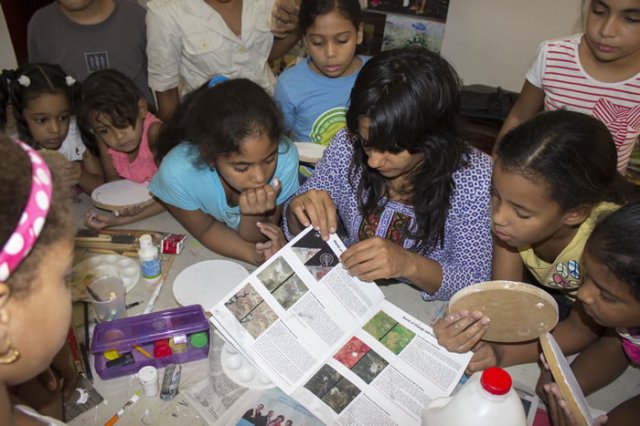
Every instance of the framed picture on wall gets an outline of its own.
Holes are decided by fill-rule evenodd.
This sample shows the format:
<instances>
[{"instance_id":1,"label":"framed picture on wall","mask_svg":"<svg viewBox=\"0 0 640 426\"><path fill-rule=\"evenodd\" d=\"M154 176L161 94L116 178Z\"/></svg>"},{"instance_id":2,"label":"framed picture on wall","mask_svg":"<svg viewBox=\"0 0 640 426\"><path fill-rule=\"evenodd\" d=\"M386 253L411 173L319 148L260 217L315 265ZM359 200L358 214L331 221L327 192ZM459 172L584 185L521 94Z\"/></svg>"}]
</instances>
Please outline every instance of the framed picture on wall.
<instances>
[{"instance_id":1,"label":"framed picture on wall","mask_svg":"<svg viewBox=\"0 0 640 426\"><path fill-rule=\"evenodd\" d=\"M437 21L445 22L448 10L449 0L367 0L367 8L371 10L388 12L409 15L426 17Z\"/></svg>"},{"instance_id":2,"label":"framed picture on wall","mask_svg":"<svg viewBox=\"0 0 640 426\"><path fill-rule=\"evenodd\" d=\"M412 17L404 15L388 14L386 18L382 48L382 50L387 50L409 46L420 46L428 49L436 53L440 52L444 36L445 24L441 22L429 20L417 17Z\"/></svg>"}]
</instances>

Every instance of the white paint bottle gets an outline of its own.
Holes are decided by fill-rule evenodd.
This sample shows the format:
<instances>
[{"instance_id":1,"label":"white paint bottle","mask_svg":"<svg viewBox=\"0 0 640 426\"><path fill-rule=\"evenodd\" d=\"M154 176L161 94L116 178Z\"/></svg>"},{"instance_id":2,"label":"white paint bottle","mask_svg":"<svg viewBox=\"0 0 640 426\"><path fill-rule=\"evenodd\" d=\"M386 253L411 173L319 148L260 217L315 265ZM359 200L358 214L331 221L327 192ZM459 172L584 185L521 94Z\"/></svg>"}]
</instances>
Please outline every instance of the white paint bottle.
<instances>
[{"instance_id":1,"label":"white paint bottle","mask_svg":"<svg viewBox=\"0 0 640 426\"><path fill-rule=\"evenodd\" d=\"M454 396L434 399L427 405L422 414L422 426L527 426L527 421L522 403L512 386L511 376L504 369L492 367L480 372L475 373L460 389Z\"/></svg>"},{"instance_id":2,"label":"white paint bottle","mask_svg":"<svg viewBox=\"0 0 640 426\"><path fill-rule=\"evenodd\" d=\"M139 247L138 254L143 278L148 282L153 284L159 282L161 275L161 266L158 248L153 244L151 236L148 234L144 234L139 239L140 249Z\"/></svg>"},{"instance_id":3,"label":"white paint bottle","mask_svg":"<svg viewBox=\"0 0 640 426\"><path fill-rule=\"evenodd\" d=\"M142 387L143 392L144 396L153 397L157 395L159 391L159 382L158 373L156 368L152 366L145 366L139 370L138 375L139 381Z\"/></svg>"}]
</instances>

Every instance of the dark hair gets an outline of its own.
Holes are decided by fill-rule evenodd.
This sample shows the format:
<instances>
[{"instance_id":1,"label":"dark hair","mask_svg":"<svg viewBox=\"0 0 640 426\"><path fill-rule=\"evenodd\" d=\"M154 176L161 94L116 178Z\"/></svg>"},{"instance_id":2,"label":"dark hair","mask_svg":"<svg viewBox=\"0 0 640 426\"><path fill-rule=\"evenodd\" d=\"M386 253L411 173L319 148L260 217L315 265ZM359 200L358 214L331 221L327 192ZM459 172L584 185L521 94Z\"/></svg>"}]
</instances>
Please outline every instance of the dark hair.
<instances>
[{"instance_id":1,"label":"dark hair","mask_svg":"<svg viewBox=\"0 0 640 426\"><path fill-rule=\"evenodd\" d=\"M273 141L277 141L283 132L281 114L270 95L256 83L247 79L231 79L217 84L209 89L206 84L187 95L172 117L161 130L156 157L158 165L170 150L181 142L185 141L197 147L206 165L211 166L219 156L239 151L241 142L247 137L258 134L265 134Z\"/></svg>"},{"instance_id":2,"label":"dark hair","mask_svg":"<svg viewBox=\"0 0 640 426\"><path fill-rule=\"evenodd\" d=\"M28 63L13 71L3 71L0 77L0 86L4 86L2 90L8 94L9 101L13 107L13 111L19 138L38 149L32 138L22 112L30 101L45 94L63 94L69 99L70 107L73 115L79 91L79 85L74 79L72 85L68 79L69 75L58 65L39 63ZM20 82L23 77L28 78L28 86ZM7 108L5 103L3 109Z\"/></svg>"},{"instance_id":3,"label":"dark hair","mask_svg":"<svg viewBox=\"0 0 640 426\"><path fill-rule=\"evenodd\" d=\"M298 29L301 35L304 36L309 27L313 25L317 17L335 11L345 18L352 22L355 28L358 29L362 21L362 16L360 4L358 0L301 0L300 5L298 24Z\"/></svg>"},{"instance_id":4,"label":"dark hair","mask_svg":"<svg viewBox=\"0 0 640 426\"><path fill-rule=\"evenodd\" d=\"M547 186L551 199L559 204L563 212L586 205L593 205L602 201L621 202L621 196L615 191L621 177L617 171L617 155L614 141L607 127L597 119L585 114L564 110L557 110L542 113L513 129L501 140L496 149L496 160L505 170L520 174L526 178Z\"/></svg>"},{"instance_id":5,"label":"dark hair","mask_svg":"<svg viewBox=\"0 0 640 426\"><path fill-rule=\"evenodd\" d=\"M0 75L0 131L4 132L6 127L7 119L6 109L9 101L8 88L6 82L7 79L10 78L9 75L13 76L14 72L10 70L3 69Z\"/></svg>"},{"instance_id":6,"label":"dark hair","mask_svg":"<svg viewBox=\"0 0 640 426\"><path fill-rule=\"evenodd\" d=\"M84 143L95 155L99 155L97 143L92 129L89 123L91 114L99 113L108 116L114 127L121 129L131 126L135 127L138 117L140 100L145 100L144 95L131 79L121 72L113 69L95 71L85 79L82 84L81 100L77 112L77 119Z\"/></svg>"},{"instance_id":7,"label":"dark hair","mask_svg":"<svg viewBox=\"0 0 640 426\"><path fill-rule=\"evenodd\" d=\"M409 202L414 208L417 226L414 238L429 249L443 243L444 228L454 186L453 173L465 164L463 158L469 149L460 136L460 81L455 71L448 62L437 54L420 47L409 47L383 52L369 60L360 71L350 96L350 103L346 116L347 126L354 142L360 141L373 150L397 153L406 150L412 153L424 153L424 160L413 175L409 177L413 193ZM365 217L372 213L381 198L388 196L387 180L376 171L367 167L367 157L361 143L354 143L354 162L350 165L351 185L357 185L361 211ZM359 135L359 121L362 117L369 119L369 135L367 141L362 141ZM362 179L357 178L362 171Z\"/></svg>"},{"instance_id":8,"label":"dark hair","mask_svg":"<svg viewBox=\"0 0 640 426\"><path fill-rule=\"evenodd\" d=\"M48 247L64 238L73 238L74 224L72 218L69 193L56 170L62 165L60 157L53 155L49 157L44 154L44 158L51 170L53 179L53 189L51 202L45 224L38 239L30 253L15 270L7 281L14 295L21 292L28 292L34 282L35 277L39 269L39 265ZM4 134L0 133L0 206L0 245L4 246L13 232L21 216L27 201L31 189L32 175L32 166L29 158L25 151L16 143L8 139Z\"/></svg>"},{"instance_id":9,"label":"dark hair","mask_svg":"<svg viewBox=\"0 0 640 426\"><path fill-rule=\"evenodd\" d=\"M603 264L620 280L629 285L630 290L635 299L640 301L640 202L636 201L628 204L602 218L594 228L586 244L585 249L594 259Z\"/></svg>"}]
</instances>

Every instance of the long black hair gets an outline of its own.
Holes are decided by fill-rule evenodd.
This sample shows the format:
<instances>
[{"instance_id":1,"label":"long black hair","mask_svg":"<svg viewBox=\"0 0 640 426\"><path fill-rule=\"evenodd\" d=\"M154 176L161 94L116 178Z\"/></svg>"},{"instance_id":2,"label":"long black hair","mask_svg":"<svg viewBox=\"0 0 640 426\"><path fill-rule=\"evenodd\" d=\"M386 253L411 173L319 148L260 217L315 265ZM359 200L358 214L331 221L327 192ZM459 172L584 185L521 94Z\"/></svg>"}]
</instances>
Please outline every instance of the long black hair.
<instances>
[{"instance_id":1,"label":"long black hair","mask_svg":"<svg viewBox=\"0 0 640 426\"><path fill-rule=\"evenodd\" d=\"M350 102L346 117L348 130L355 142L360 139L358 131L360 118L369 119L369 133L367 141L361 141L370 149L394 153L405 151L423 154L424 160L409 178L412 192L409 202L414 208L417 226L414 237L429 249L443 243L445 223L450 205L450 198L455 187L453 173L465 164L464 158L469 148L462 139L460 117L460 81L458 75L449 63L437 54L420 47L410 47L383 52L372 58L364 65L357 78L350 97ZM354 143L355 156L350 171L352 185L356 185L361 211L365 217L371 214L381 199L388 197L387 180L376 171L368 167L366 154L361 143ZM356 179L361 171L362 179Z\"/></svg>"}]
</instances>

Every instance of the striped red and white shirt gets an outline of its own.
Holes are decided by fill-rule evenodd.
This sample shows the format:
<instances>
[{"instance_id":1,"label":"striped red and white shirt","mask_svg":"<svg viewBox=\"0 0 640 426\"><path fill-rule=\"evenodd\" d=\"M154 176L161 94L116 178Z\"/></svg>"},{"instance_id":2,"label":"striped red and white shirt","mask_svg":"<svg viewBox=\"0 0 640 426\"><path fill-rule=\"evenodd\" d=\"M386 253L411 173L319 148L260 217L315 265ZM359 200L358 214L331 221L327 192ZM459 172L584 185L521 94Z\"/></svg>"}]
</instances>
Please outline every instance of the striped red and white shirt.
<instances>
[{"instance_id":1,"label":"striped red and white shirt","mask_svg":"<svg viewBox=\"0 0 640 426\"><path fill-rule=\"evenodd\" d=\"M545 94L544 110L566 109L591 115L603 122L609 129L615 141L618 154L618 168L622 173L626 168L634 145L640 134L640 73L624 81L612 83L601 82L588 75L580 63L578 48L582 37L582 33L567 37L545 41L539 45L537 56L525 77L533 85L543 90Z\"/></svg>"}]
</instances>

